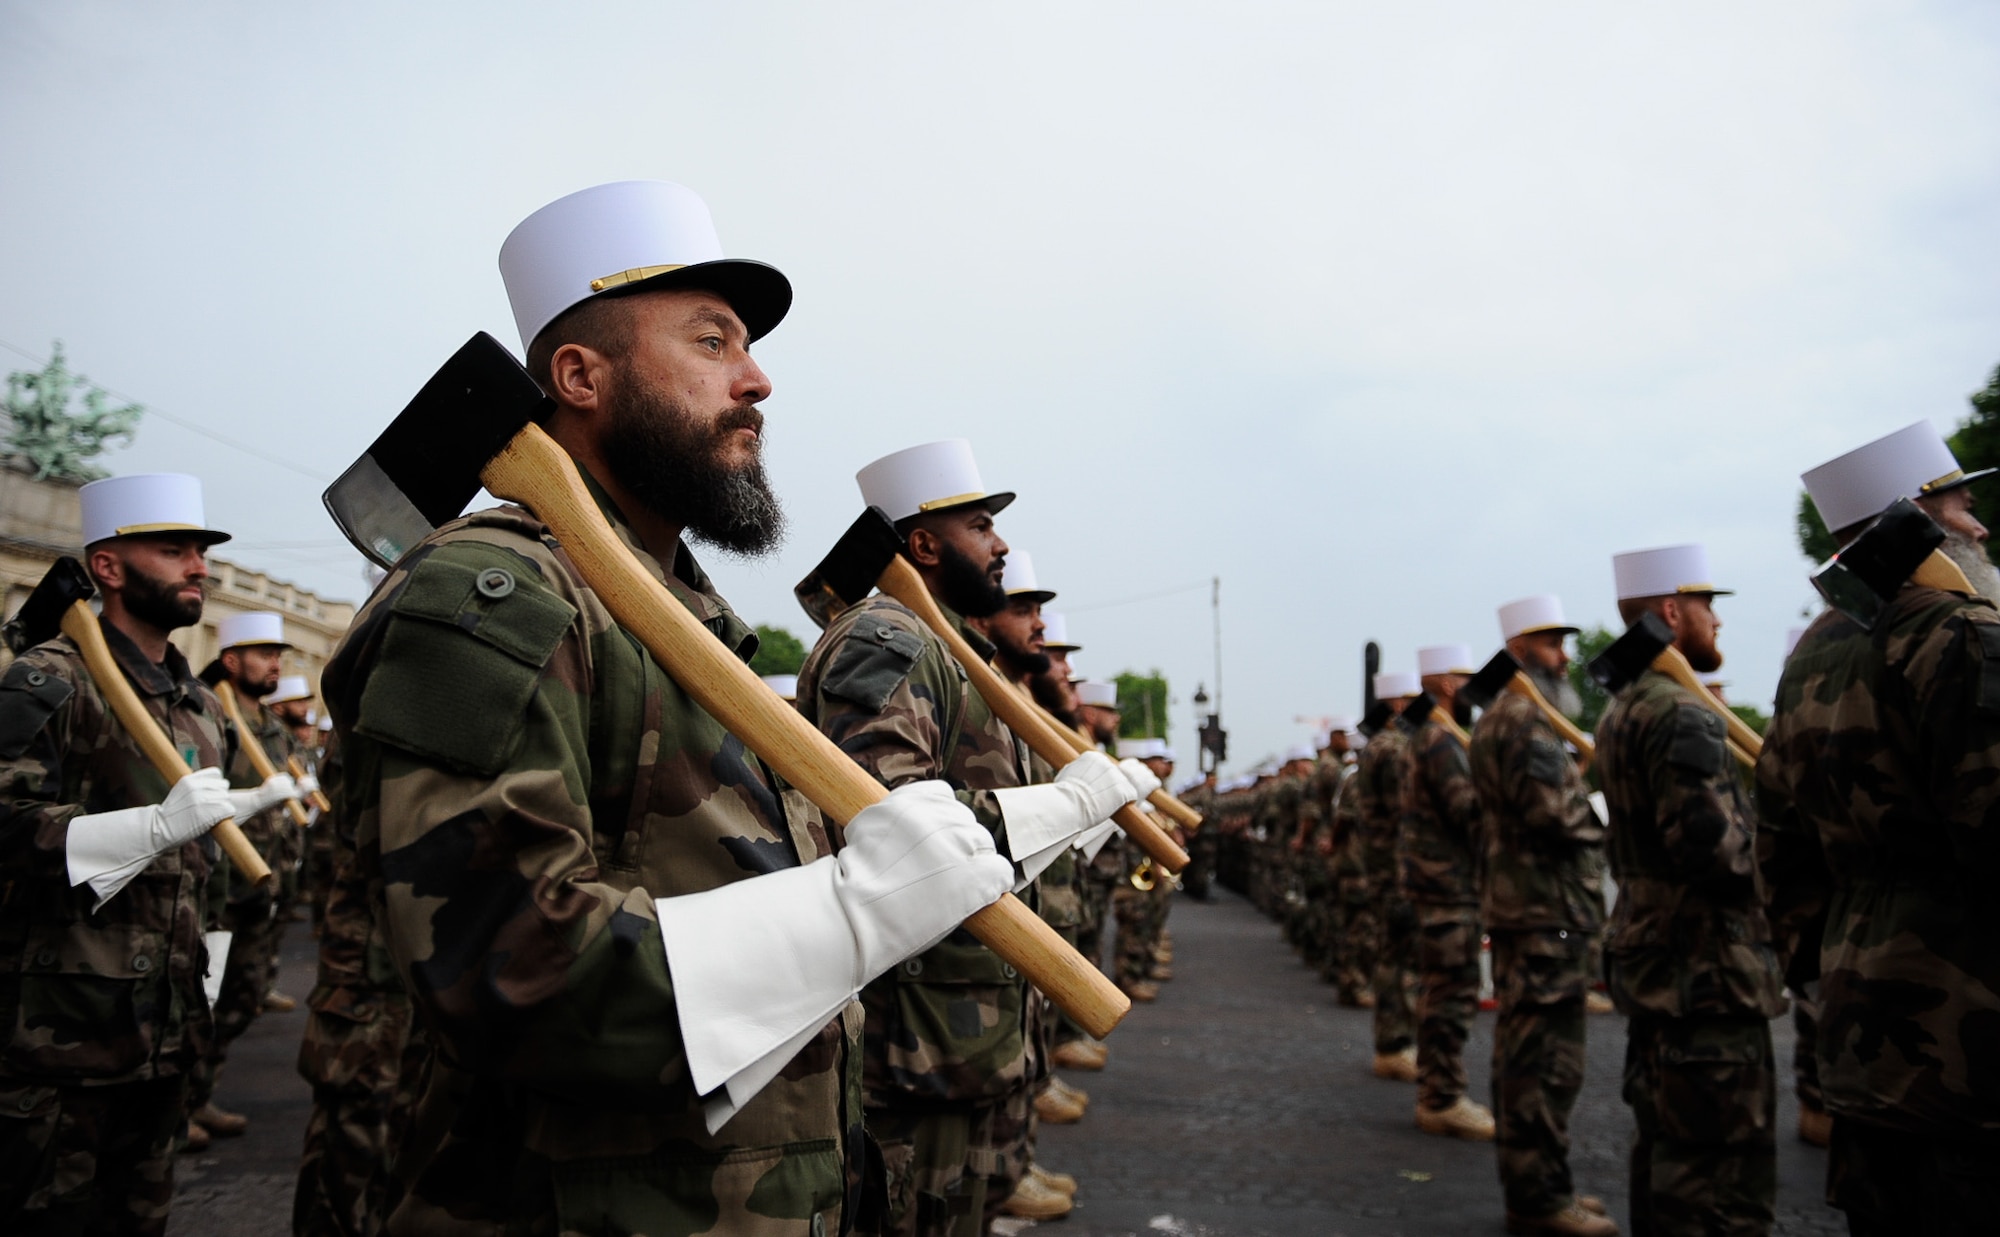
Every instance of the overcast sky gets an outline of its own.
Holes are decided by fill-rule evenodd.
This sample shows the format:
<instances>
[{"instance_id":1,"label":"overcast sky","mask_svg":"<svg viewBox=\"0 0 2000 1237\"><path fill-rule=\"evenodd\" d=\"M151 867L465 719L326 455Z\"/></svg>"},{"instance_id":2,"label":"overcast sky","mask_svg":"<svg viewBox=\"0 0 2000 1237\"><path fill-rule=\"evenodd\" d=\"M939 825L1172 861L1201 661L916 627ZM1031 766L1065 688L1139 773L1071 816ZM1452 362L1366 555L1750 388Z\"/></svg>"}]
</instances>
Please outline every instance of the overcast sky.
<instances>
[{"instance_id":1,"label":"overcast sky","mask_svg":"<svg viewBox=\"0 0 2000 1237\"><path fill-rule=\"evenodd\" d=\"M0 3L0 342L44 357L53 339L97 382L285 462L277 465L153 417L112 468L198 472L231 557L334 596L361 596L360 565L322 513L318 493L474 330L518 344L494 259L511 225L553 197L608 179L678 179L709 199L728 252L774 262L794 281L795 310L757 352L772 380L767 448L794 530L782 554L753 565L705 557L743 615L810 633L789 592L858 510L854 470L884 452L944 436L972 439L989 487L1021 492L1000 527L1033 557L1094 674L1160 667L1179 696L1172 737L1191 758L1191 694L1212 672L1207 578L1221 576L1225 718L1236 768L1306 735L1294 718L1358 708L1362 642L1380 639L1388 668L1411 668L1420 643L1498 644L1494 606L1530 592L1559 592L1575 621L1616 625L1608 558L1618 550L1702 539L1725 585L1723 646L1738 699L1769 701L1788 628L1812 599L1791 527L1799 471L1919 417L1949 430L2000 358L2000 8L1990 4L1006 4L161 5Z\"/></svg>"}]
</instances>

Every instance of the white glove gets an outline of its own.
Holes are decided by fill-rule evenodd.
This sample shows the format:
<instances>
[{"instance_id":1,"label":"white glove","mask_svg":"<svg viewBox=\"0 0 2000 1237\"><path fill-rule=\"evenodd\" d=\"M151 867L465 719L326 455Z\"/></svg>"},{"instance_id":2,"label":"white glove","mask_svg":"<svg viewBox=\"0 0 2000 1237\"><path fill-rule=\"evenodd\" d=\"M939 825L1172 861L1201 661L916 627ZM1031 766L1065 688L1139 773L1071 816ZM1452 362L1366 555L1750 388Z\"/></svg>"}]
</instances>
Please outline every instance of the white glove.
<instances>
[{"instance_id":1,"label":"white glove","mask_svg":"<svg viewBox=\"0 0 2000 1237\"><path fill-rule=\"evenodd\" d=\"M1163 784L1143 762L1133 758L1125 758L1117 762L1118 769L1134 785L1136 792L1136 800L1141 801L1146 800L1154 790L1160 789Z\"/></svg>"},{"instance_id":2,"label":"white glove","mask_svg":"<svg viewBox=\"0 0 2000 1237\"><path fill-rule=\"evenodd\" d=\"M68 825L65 852L71 886L89 882L101 907L156 857L206 833L215 823L236 814L224 776L218 768L206 768L187 776L173 786L162 803L74 817Z\"/></svg>"},{"instance_id":3,"label":"white glove","mask_svg":"<svg viewBox=\"0 0 2000 1237\"><path fill-rule=\"evenodd\" d=\"M998 900L1014 881L1011 866L996 853L991 837L941 780L905 784L849 821L840 854L698 893L655 900L692 1081L705 1100L708 1128L714 1132L786 1065L802 1044L841 1009L864 983L948 933L970 915Z\"/></svg>"},{"instance_id":4,"label":"white glove","mask_svg":"<svg viewBox=\"0 0 2000 1237\"><path fill-rule=\"evenodd\" d=\"M1085 863L1093 862L1101 849L1112 837L1122 831L1115 821L1108 820L1081 834L1072 844L1082 855Z\"/></svg>"},{"instance_id":5,"label":"white glove","mask_svg":"<svg viewBox=\"0 0 2000 1237\"><path fill-rule=\"evenodd\" d=\"M233 805L233 815L246 819L289 800L300 799L301 793L296 782L289 774L276 773L255 788L229 791L229 796Z\"/></svg>"},{"instance_id":6,"label":"white glove","mask_svg":"<svg viewBox=\"0 0 2000 1237\"><path fill-rule=\"evenodd\" d=\"M1136 799L1135 786L1108 757L1096 751L1082 753L1063 767L1051 783L1026 787L1000 789L993 792L1000 805L1010 853L1023 876L1016 888L1023 888L1059 857L1062 849Z\"/></svg>"},{"instance_id":7,"label":"white glove","mask_svg":"<svg viewBox=\"0 0 2000 1237\"><path fill-rule=\"evenodd\" d=\"M204 933L204 941L208 955L208 963L202 982L208 1005L212 1009L219 996L233 936L231 931L212 931Z\"/></svg>"},{"instance_id":8,"label":"white glove","mask_svg":"<svg viewBox=\"0 0 2000 1237\"><path fill-rule=\"evenodd\" d=\"M320 785L316 777L309 773L301 777L295 779L296 797L303 800L320 790Z\"/></svg>"}]
</instances>

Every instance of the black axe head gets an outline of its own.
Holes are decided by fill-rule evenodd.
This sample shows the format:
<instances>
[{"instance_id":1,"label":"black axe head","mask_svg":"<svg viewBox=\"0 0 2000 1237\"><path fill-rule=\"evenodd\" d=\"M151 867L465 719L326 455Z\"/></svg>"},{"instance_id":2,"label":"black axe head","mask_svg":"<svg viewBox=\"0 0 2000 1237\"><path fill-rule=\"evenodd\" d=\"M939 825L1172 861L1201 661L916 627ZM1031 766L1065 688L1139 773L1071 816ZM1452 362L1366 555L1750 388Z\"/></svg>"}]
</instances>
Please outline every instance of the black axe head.
<instances>
[{"instance_id":1,"label":"black axe head","mask_svg":"<svg viewBox=\"0 0 2000 1237\"><path fill-rule=\"evenodd\" d=\"M1378 700L1374 702L1356 727L1364 736L1372 738L1394 721L1396 715L1387 702Z\"/></svg>"},{"instance_id":2,"label":"black axe head","mask_svg":"<svg viewBox=\"0 0 2000 1237\"><path fill-rule=\"evenodd\" d=\"M554 405L507 348L482 331L456 352L348 470L323 494L325 505L342 532L365 555L386 569L438 526L458 517L481 488L480 471L527 425L542 418Z\"/></svg>"},{"instance_id":3,"label":"black axe head","mask_svg":"<svg viewBox=\"0 0 2000 1237\"><path fill-rule=\"evenodd\" d=\"M1437 706L1437 702L1426 691L1412 699L1402 712L1400 720L1407 729L1414 730L1425 723Z\"/></svg>"},{"instance_id":4,"label":"black axe head","mask_svg":"<svg viewBox=\"0 0 2000 1237\"><path fill-rule=\"evenodd\" d=\"M1521 670L1520 664L1504 646L1459 690L1459 698L1478 708L1487 709L1507 685Z\"/></svg>"},{"instance_id":5,"label":"black axe head","mask_svg":"<svg viewBox=\"0 0 2000 1237\"><path fill-rule=\"evenodd\" d=\"M7 646L15 655L55 637L59 633L63 619L77 601L88 601L96 594L94 584L79 561L69 556L61 556L54 563L28 598L2 629Z\"/></svg>"},{"instance_id":6,"label":"black axe head","mask_svg":"<svg viewBox=\"0 0 2000 1237\"><path fill-rule=\"evenodd\" d=\"M1674 637L1668 625L1652 611L1645 611L1622 635L1588 664L1588 674L1609 693L1616 694L1642 674L1665 649L1672 645Z\"/></svg>"},{"instance_id":7,"label":"black axe head","mask_svg":"<svg viewBox=\"0 0 2000 1237\"><path fill-rule=\"evenodd\" d=\"M850 526L816 568L795 587L794 593L807 613L823 630L837 614L866 598L904 544L893 523L879 507L870 507Z\"/></svg>"},{"instance_id":8,"label":"black axe head","mask_svg":"<svg viewBox=\"0 0 2000 1237\"><path fill-rule=\"evenodd\" d=\"M1929 515L1908 498L1900 498L1880 514L1867 529L1812 574L1812 583L1828 603L1865 630L1871 630L1880 613L1922 562L1947 538L1944 532Z\"/></svg>"}]
</instances>

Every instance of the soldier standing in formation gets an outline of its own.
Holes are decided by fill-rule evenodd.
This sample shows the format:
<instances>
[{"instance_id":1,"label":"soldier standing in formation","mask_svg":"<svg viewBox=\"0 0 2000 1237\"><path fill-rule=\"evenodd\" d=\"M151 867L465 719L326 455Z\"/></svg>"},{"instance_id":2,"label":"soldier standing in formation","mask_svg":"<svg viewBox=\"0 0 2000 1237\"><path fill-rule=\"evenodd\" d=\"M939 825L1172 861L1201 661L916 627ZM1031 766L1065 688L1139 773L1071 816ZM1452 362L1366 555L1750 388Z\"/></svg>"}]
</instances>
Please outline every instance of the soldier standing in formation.
<instances>
[{"instance_id":1,"label":"soldier standing in formation","mask_svg":"<svg viewBox=\"0 0 2000 1237\"><path fill-rule=\"evenodd\" d=\"M248 1118L215 1106L213 1099L230 1047L264 1011L277 974L288 886L294 893L301 834L282 801L236 822L272 872L272 881L256 885L225 861L213 879L222 890L220 915L212 927L231 933L230 946L214 1008L215 1034L211 1049L189 1080L190 1145L206 1147L208 1136L231 1137L245 1133ZM277 688L285 642L282 616L272 612L247 612L228 616L218 624L219 655L200 675L216 692L230 691L247 731L238 734L234 755L226 771L232 789L255 789L264 780L251 756L249 744L257 743L274 769L283 770L294 749L293 737L283 722L260 702Z\"/></svg>"},{"instance_id":2,"label":"soldier standing in formation","mask_svg":"<svg viewBox=\"0 0 2000 1237\"><path fill-rule=\"evenodd\" d=\"M1408 735L1400 716L1422 690L1416 675L1408 672L1380 672L1372 683L1381 717L1360 758L1353 787L1362 842L1363 869L1371 891L1378 930L1374 977L1373 1074L1392 1081L1417 1082L1415 997L1416 975L1416 917L1414 907L1402 889L1399 852L1404 782L1409 778L1410 755Z\"/></svg>"},{"instance_id":3,"label":"soldier standing in formation","mask_svg":"<svg viewBox=\"0 0 2000 1237\"><path fill-rule=\"evenodd\" d=\"M1833 1123L1828 1194L1858 1237L1908 1233L1963 1235L1993 1232L2000 1204L2000 919L1993 896L2000 858L1995 812L2000 790L2000 578L1984 551L1988 532L1974 513L1971 480L1930 425L1921 421L1809 471L1803 481L1824 522L1844 547L1896 498L1911 497L1946 532L1945 554L1966 579L1943 586L1908 583L1889 598L1869 630L1835 608L1823 612L1806 631L1786 663L1757 773L1758 800L1767 829L1764 865L1773 920L1794 955L1787 973L1796 988L1818 987L1818 1082Z\"/></svg>"},{"instance_id":4,"label":"soldier standing in formation","mask_svg":"<svg viewBox=\"0 0 2000 1237\"><path fill-rule=\"evenodd\" d=\"M1483 714L1472 732L1470 762L1479 800L1485 812L1486 873L1481 913L1491 937L1498 1015L1494 1030L1492 1085L1498 1164L1509 1232L1614 1237L1619 1231L1600 1200L1574 1193L1568 1160L1568 1119L1584 1080L1586 997L1592 977L1593 941L1603 929L1604 905L1592 855L1603 847L1604 833L1577 764L1542 711L1522 695L1504 691ZM1505 646L1545 699L1560 711L1574 712L1565 640L1578 630L1566 622L1558 598L1542 595L1502 605L1498 613Z\"/></svg>"},{"instance_id":5,"label":"soldier standing in formation","mask_svg":"<svg viewBox=\"0 0 2000 1237\"><path fill-rule=\"evenodd\" d=\"M201 620L207 549L229 535L206 528L199 481L180 474L149 474L95 481L81 489L86 568L103 601L100 629L121 674L194 772L169 787L115 714L72 639L61 635L23 651L0 678L0 932L22 963L0 981L0 1007L9 1011L0 1087L0 1209L22 1233L165 1232L173 1191L174 1141L183 1122L186 1082L213 1042L213 1022L201 978L212 963L204 942L204 890L219 853L204 835L226 817L244 818L297 791L288 776L247 792L230 792L222 772L232 745L219 703L197 679L168 636Z\"/></svg>"},{"instance_id":6,"label":"soldier standing in formation","mask_svg":"<svg viewBox=\"0 0 2000 1237\"><path fill-rule=\"evenodd\" d=\"M819 815L685 693L615 620L543 523L514 506L452 520L405 554L357 618L322 679L343 747L339 810L350 821L374 913L434 1047L422 1100L396 1169L405 1182L391 1228L615 1232L755 1231L806 1237L852 1221L861 1169L858 987L1003 894L1015 879L969 811L935 780L906 785L848 821L838 857ZM704 202L680 185L628 181L573 193L528 217L501 246L501 268L533 374L554 402L544 428L577 464L598 508L647 572L743 659L756 637L715 591L684 538L754 555L775 544L782 518L762 472L760 404L772 388L748 350L786 314L791 286L774 268L723 256Z\"/></svg>"},{"instance_id":7,"label":"soldier standing in formation","mask_svg":"<svg viewBox=\"0 0 2000 1237\"><path fill-rule=\"evenodd\" d=\"M989 1190L1012 1166L995 1145L995 1122L1018 1092L1033 1086L1041 1068L1026 981L963 928L908 958L862 990L866 1021L863 1096L869 1131L880 1146L890 1186L885 1232L962 1237L982 1233L990 1221ZM1137 796L1133 783L1101 752L1079 755L1043 785L1031 785L1026 748L969 682L942 639L901 603L879 594L835 616L801 669L799 706L823 732L887 787L940 778L1021 869L1016 891L1030 894L1033 879L1063 850ZM968 443L951 440L906 449L867 465L857 476L863 500L895 520L905 555L975 652L990 658L994 648L964 620L992 615L1008 604L1001 580L1007 548L993 521L1015 495L986 492Z\"/></svg>"},{"instance_id":8,"label":"soldier standing in formation","mask_svg":"<svg viewBox=\"0 0 2000 1237\"><path fill-rule=\"evenodd\" d=\"M1597 757L1608 808L1611 866L1620 888L1604 951L1611 996L1629 1020L1624 1093L1639 1128L1631 1160L1631 1222L1636 1235L1769 1232L1775 1199L1775 1082L1769 1020L1785 1008L1754 856L1755 823L1720 717L1673 679L1649 669L1616 696L1598 725ZM1703 546L1684 545L1615 555L1614 570L1620 615L1629 624L1651 611L1672 630L1676 647L1698 673L1721 667L1713 600L1718 594Z\"/></svg>"},{"instance_id":9,"label":"soldier standing in formation","mask_svg":"<svg viewBox=\"0 0 2000 1237\"><path fill-rule=\"evenodd\" d=\"M1434 707L1411 736L1409 772L1403 784L1403 820L1399 851L1403 892L1416 909L1419 988L1417 1016L1417 1127L1428 1133L1478 1140L1493 1138L1492 1113L1469 1097L1462 1051L1478 1006L1481 928L1478 908L1484 857L1479 803L1464 742L1452 723L1459 689L1472 673L1470 651L1466 645L1441 645L1418 649L1419 675Z\"/></svg>"}]
</instances>

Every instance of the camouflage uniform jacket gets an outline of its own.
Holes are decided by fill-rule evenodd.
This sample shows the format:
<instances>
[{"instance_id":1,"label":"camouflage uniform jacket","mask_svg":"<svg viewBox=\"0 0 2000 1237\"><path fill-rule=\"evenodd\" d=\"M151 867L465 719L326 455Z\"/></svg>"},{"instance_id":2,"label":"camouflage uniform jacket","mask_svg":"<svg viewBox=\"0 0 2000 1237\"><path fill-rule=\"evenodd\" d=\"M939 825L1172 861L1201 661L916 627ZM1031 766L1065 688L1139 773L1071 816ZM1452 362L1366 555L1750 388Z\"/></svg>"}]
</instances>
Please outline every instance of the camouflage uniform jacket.
<instances>
[{"instance_id":1,"label":"camouflage uniform jacket","mask_svg":"<svg viewBox=\"0 0 2000 1237\"><path fill-rule=\"evenodd\" d=\"M654 900L703 891L809 861L831 851L819 816L692 700L614 618L546 528L520 508L502 506L448 523L408 553L371 597L331 660L323 680L344 757L336 810L353 832L365 888L409 995L436 1045L421 1125L451 1132L414 1150L422 1169L397 1216L406 1225L497 1222L587 1230L686 1231L757 1224L792 1233L837 1212L846 1190L843 1142L858 1125L858 1008L828 1023L773 1081L712 1136L688 1074ZM641 564L738 657L754 652L755 636L718 595L683 544L668 571L643 546L600 491L597 503ZM348 973L379 964L364 944Z\"/></svg>"},{"instance_id":2,"label":"camouflage uniform jacket","mask_svg":"<svg viewBox=\"0 0 2000 1237\"><path fill-rule=\"evenodd\" d=\"M1028 784L1027 751L971 685L941 639L900 603L878 594L836 616L801 668L798 687L799 708L820 730L879 781L891 788L922 779L944 779L984 826L998 832L1002 822L995 790ZM929 950L906 960L866 986L861 997L866 1016L864 1093L869 1106L995 1098L1027 1084L1034 1073L1026 981L962 927ZM991 645L954 615L947 617L981 656L991 657Z\"/></svg>"},{"instance_id":3,"label":"camouflage uniform jacket","mask_svg":"<svg viewBox=\"0 0 2000 1237\"><path fill-rule=\"evenodd\" d=\"M1319 823L1318 805L1308 792L1307 778L1285 774L1277 777L1261 792L1256 811L1256 823L1263 828L1267 841L1282 849L1287 846L1298 833L1303 820L1307 838L1313 837Z\"/></svg>"},{"instance_id":4,"label":"camouflage uniform jacket","mask_svg":"<svg viewBox=\"0 0 2000 1237\"><path fill-rule=\"evenodd\" d=\"M206 837L160 855L99 909L89 884L70 886L66 854L67 831L75 817L162 802L169 788L111 711L69 638L59 637L27 651L0 676L0 1023L7 1037L0 1081L104 1084L161 1078L186 1072L210 1047L213 1024L200 981L206 967L201 896L216 853ZM171 645L163 664L153 664L123 632L102 624L111 652L145 705L193 768L223 767L232 739L217 702Z\"/></svg>"},{"instance_id":5,"label":"camouflage uniform jacket","mask_svg":"<svg viewBox=\"0 0 2000 1237\"><path fill-rule=\"evenodd\" d=\"M1649 670L1613 700L1597 730L1598 763L1609 810L1609 850L1619 892L1605 943L1607 981L1620 1010L1628 1015L1777 1015L1785 1006L1754 858L1755 822L1719 716L1668 677Z\"/></svg>"},{"instance_id":6,"label":"camouflage uniform jacket","mask_svg":"<svg viewBox=\"0 0 2000 1237\"><path fill-rule=\"evenodd\" d=\"M1801 640L1782 674L1774 718L1757 770L1759 800L1779 861L1767 865L1774 918L1817 903L1826 909L1824 931L1803 943L1805 975L1821 977L1820 1079L1829 1109L1843 1116L1933 1135L2000 1130L2000 913L1993 898L2000 875L2000 616L1988 603L1910 586L1884 612L1871 635L1834 611L1821 615Z\"/></svg>"},{"instance_id":7,"label":"camouflage uniform jacket","mask_svg":"<svg viewBox=\"0 0 2000 1237\"><path fill-rule=\"evenodd\" d=\"M1597 933L1603 929L1604 913L1597 857L1604 846L1604 830L1591 806L1583 775L1538 707L1521 696L1506 692L1486 711L1473 730L1470 757L1474 783L1485 815L1487 873L1481 919L1488 928L1528 930L1551 929Z\"/></svg>"},{"instance_id":8,"label":"camouflage uniform jacket","mask_svg":"<svg viewBox=\"0 0 2000 1237\"><path fill-rule=\"evenodd\" d=\"M1357 821L1363 869L1371 884L1393 889L1399 885L1398 854L1401 825L1403 785L1409 774L1410 750L1408 736L1399 725L1390 725L1372 737L1361 753L1353 780L1343 794L1343 811L1349 803Z\"/></svg>"},{"instance_id":9,"label":"camouflage uniform jacket","mask_svg":"<svg viewBox=\"0 0 2000 1237\"><path fill-rule=\"evenodd\" d=\"M1411 735L1409 772L1402 785L1402 822L1399 851L1402 892L1413 903L1429 906L1478 907L1484 854L1481 832L1481 811L1466 749L1437 721L1427 721Z\"/></svg>"},{"instance_id":10,"label":"camouflage uniform jacket","mask_svg":"<svg viewBox=\"0 0 2000 1237\"><path fill-rule=\"evenodd\" d=\"M247 743L259 742L277 772L286 772L286 760L298 750L291 733L270 709L240 691L236 700L248 734L239 734L235 753L226 772L231 788L243 789L259 787L264 780L252 761ZM293 857L297 827L284 803L236 822L279 879L283 880L283 866ZM227 901L233 905L270 899L277 880L262 888L251 884L230 864Z\"/></svg>"}]
</instances>

